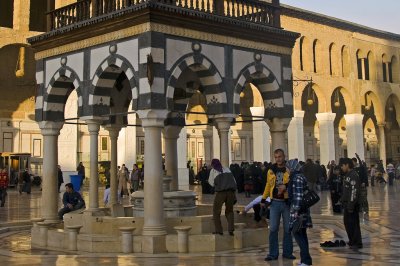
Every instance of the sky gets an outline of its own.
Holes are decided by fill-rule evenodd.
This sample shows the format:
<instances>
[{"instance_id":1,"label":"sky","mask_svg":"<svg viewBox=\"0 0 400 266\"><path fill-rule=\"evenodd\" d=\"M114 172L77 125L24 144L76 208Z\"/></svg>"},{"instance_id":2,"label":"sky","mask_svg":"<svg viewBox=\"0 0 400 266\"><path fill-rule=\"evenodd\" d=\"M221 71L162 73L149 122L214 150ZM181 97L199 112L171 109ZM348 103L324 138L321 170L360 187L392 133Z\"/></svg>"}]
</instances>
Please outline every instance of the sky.
<instances>
[{"instance_id":1,"label":"sky","mask_svg":"<svg viewBox=\"0 0 400 266\"><path fill-rule=\"evenodd\" d=\"M400 0L280 0L281 3L304 9L345 20L373 28L390 32L400 34Z\"/></svg>"}]
</instances>

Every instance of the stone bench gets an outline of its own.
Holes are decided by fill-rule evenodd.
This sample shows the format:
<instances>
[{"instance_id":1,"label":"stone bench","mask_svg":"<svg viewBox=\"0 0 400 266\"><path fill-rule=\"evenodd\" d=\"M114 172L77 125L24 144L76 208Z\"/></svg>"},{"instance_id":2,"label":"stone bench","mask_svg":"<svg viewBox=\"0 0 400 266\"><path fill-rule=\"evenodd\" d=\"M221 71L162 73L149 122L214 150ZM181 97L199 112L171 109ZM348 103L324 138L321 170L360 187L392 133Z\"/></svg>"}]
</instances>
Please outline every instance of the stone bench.
<instances>
[{"instance_id":1,"label":"stone bench","mask_svg":"<svg viewBox=\"0 0 400 266\"><path fill-rule=\"evenodd\" d=\"M189 248L188 243L189 245L188 237L188 233L192 228L192 226L176 226L173 228L177 231L178 235L177 239L178 241L178 252L181 253L188 253Z\"/></svg>"}]
</instances>

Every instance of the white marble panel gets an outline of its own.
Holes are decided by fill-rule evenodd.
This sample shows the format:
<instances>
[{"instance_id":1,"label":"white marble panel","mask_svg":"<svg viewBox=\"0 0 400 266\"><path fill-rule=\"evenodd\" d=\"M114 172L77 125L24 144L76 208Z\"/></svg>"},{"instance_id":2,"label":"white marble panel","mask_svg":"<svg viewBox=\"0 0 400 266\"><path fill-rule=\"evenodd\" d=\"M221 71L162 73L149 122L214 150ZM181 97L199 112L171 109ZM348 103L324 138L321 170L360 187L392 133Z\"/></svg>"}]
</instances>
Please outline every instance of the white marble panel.
<instances>
[{"instance_id":1,"label":"white marble panel","mask_svg":"<svg viewBox=\"0 0 400 266\"><path fill-rule=\"evenodd\" d=\"M290 68L284 67L283 70L283 79L286 80L291 80L292 78L292 69Z\"/></svg>"},{"instance_id":2,"label":"white marble panel","mask_svg":"<svg viewBox=\"0 0 400 266\"><path fill-rule=\"evenodd\" d=\"M71 68L77 75L80 81L81 80L82 82L83 78L84 60L84 54L83 52L79 52L79 53L72 54L68 56L67 57L67 66Z\"/></svg>"},{"instance_id":3,"label":"white marble panel","mask_svg":"<svg viewBox=\"0 0 400 266\"><path fill-rule=\"evenodd\" d=\"M192 53L191 42L183 41L179 40L167 39L166 42L167 51L166 52L166 69L171 71L171 67L176 63L176 61L184 55L190 53Z\"/></svg>"},{"instance_id":4,"label":"white marble panel","mask_svg":"<svg viewBox=\"0 0 400 266\"><path fill-rule=\"evenodd\" d=\"M109 56L109 49L108 45L106 46L104 46L92 49L91 51L90 68L90 76L92 79L97 69L102 61Z\"/></svg>"},{"instance_id":5,"label":"white marble panel","mask_svg":"<svg viewBox=\"0 0 400 266\"><path fill-rule=\"evenodd\" d=\"M267 55L263 54L265 55L262 55L262 59L261 61L266 67L272 71L277 80L278 80L279 84L282 82L281 63L281 59L279 56Z\"/></svg>"},{"instance_id":6,"label":"white marble panel","mask_svg":"<svg viewBox=\"0 0 400 266\"><path fill-rule=\"evenodd\" d=\"M289 105L293 105L293 98L291 93L289 92L283 92L284 103Z\"/></svg>"},{"instance_id":7,"label":"white marble panel","mask_svg":"<svg viewBox=\"0 0 400 266\"><path fill-rule=\"evenodd\" d=\"M224 47L212 45L205 44L201 44L202 48L201 53L207 57L215 66L223 78L225 75L225 60Z\"/></svg>"},{"instance_id":8,"label":"white marble panel","mask_svg":"<svg viewBox=\"0 0 400 266\"><path fill-rule=\"evenodd\" d=\"M132 39L134 40L130 40L118 43L117 48L117 53L127 59L136 71L138 71L138 64L139 66L138 57L138 39Z\"/></svg>"},{"instance_id":9,"label":"white marble panel","mask_svg":"<svg viewBox=\"0 0 400 266\"><path fill-rule=\"evenodd\" d=\"M36 72L36 80L37 84L39 84L43 83L43 71L39 71L41 72Z\"/></svg>"},{"instance_id":10,"label":"white marble panel","mask_svg":"<svg viewBox=\"0 0 400 266\"><path fill-rule=\"evenodd\" d=\"M242 71L244 67L253 62L254 62L253 53L251 52L233 49L233 77L236 79L241 71Z\"/></svg>"},{"instance_id":11,"label":"white marble panel","mask_svg":"<svg viewBox=\"0 0 400 266\"><path fill-rule=\"evenodd\" d=\"M140 49L140 57L139 63L142 64L147 63L147 55L151 53L153 60L154 63L159 63L164 64L164 49L160 48L147 47L147 48Z\"/></svg>"},{"instance_id":12,"label":"white marble panel","mask_svg":"<svg viewBox=\"0 0 400 266\"><path fill-rule=\"evenodd\" d=\"M55 59L47 60L46 59L45 66L45 87L47 87L48 86L51 79L59 68L61 67L60 60L60 58L53 58Z\"/></svg>"}]
</instances>

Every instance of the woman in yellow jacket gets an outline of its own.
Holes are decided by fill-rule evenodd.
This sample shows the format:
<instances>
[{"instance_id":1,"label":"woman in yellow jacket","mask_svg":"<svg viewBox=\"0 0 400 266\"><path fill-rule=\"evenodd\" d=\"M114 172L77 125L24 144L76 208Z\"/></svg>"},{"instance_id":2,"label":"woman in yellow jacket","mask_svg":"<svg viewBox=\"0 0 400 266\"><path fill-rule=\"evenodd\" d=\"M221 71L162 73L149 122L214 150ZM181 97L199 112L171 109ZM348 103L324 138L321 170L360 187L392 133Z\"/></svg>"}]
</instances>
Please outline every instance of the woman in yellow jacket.
<instances>
[{"instance_id":1,"label":"woman in yellow jacket","mask_svg":"<svg viewBox=\"0 0 400 266\"><path fill-rule=\"evenodd\" d=\"M286 168L285 163L285 155L283 150L278 149L274 151L275 164L268 170L266 186L263 195L261 203L265 206L265 201L267 197L271 197L270 214L269 253L265 259L267 261L277 260L279 255L279 248L278 237L280 221L281 215L283 219L284 236L283 239L283 258L294 260L296 258L293 254L293 243L291 234L289 230L290 208L289 209L287 186L289 182L289 173Z\"/></svg>"}]
</instances>

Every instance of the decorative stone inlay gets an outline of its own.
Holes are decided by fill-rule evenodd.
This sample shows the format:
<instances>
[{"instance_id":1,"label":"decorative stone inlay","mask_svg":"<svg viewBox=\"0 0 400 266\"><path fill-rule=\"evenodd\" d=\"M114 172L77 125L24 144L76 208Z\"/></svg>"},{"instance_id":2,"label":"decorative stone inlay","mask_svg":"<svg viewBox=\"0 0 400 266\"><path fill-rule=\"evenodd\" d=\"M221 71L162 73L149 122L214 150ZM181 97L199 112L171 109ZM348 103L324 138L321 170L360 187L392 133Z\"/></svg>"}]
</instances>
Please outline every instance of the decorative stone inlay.
<instances>
[{"instance_id":1,"label":"decorative stone inlay","mask_svg":"<svg viewBox=\"0 0 400 266\"><path fill-rule=\"evenodd\" d=\"M35 59L37 60L78 50L109 42L118 40L129 37L138 35L145 32L153 31L178 36L224 44L225 45L230 45L253 49L275 53L291 55L293 49L285 47L258 42L246 40L229 36L226 36L208 33L166 25L155 23L151 23L147 22L142 24L133 26L125 29L105 34L69 44L63 45L36 53L35 54Z\"/></svg>"},{"instance_id":2,"label":"decorative stone inlay","mask_svg":"<svg viewBox=\"0 0 400 266\"><path fill-rule=\"evenodd\" d=\"M117 51L117 45L115 44L111 45L110 44L109 50L110 54L115 54Z\"/></svg>"},{"instance_id":3,"label":"decorative stone inlay","mask_svg":"<svg viewBox=\"0 0 400 266\"><path fill-rule=\"evenodd\" d=\"M67 57L62 57L60 61L60 63L63 67L64 66L67 64Z\"/></svg>"},{"instance_id":4,"label":"decorative stone inlay","mask_svg":"<svg viewBox=\"0 0 400 266\"><path fill-rule=\"evenodd\" d=\"M202 47L201 48L201 44L197 42L194 42L192 45L192 50L196 52L200 52Z\"/></svg>"}]
</instances>

